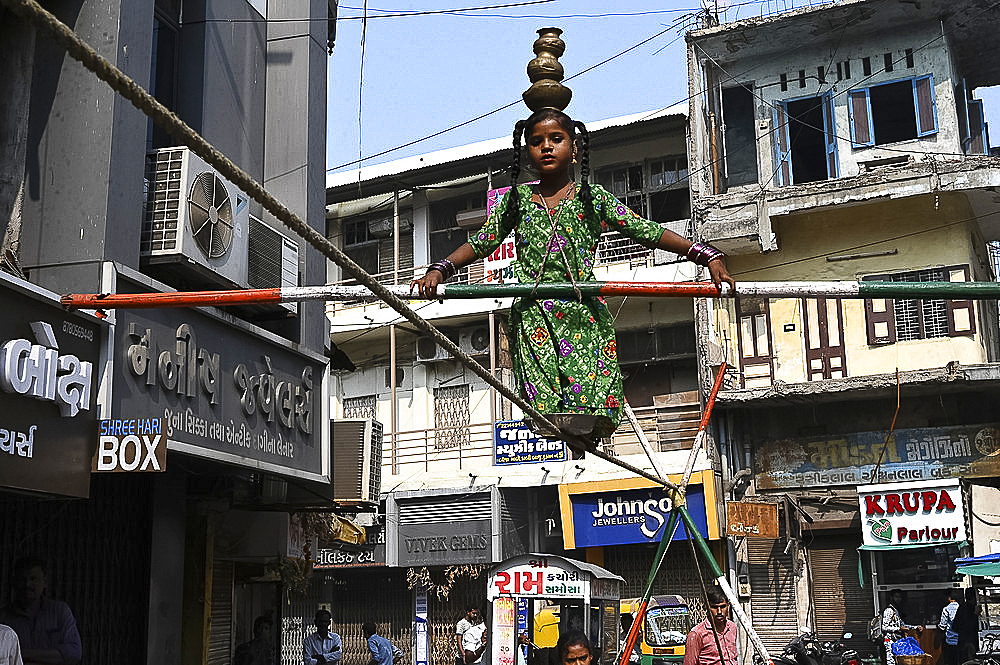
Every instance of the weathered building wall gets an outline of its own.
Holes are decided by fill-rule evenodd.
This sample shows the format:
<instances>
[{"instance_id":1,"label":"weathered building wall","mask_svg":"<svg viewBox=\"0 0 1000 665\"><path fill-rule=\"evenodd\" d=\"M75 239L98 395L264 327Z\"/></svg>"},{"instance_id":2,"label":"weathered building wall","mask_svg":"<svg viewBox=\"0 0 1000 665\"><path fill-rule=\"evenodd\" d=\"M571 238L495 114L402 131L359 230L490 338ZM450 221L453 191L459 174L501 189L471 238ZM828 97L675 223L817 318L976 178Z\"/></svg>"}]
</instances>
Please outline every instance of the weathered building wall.
<instances>
[{"instance_id":1,"label":"weathered building wall","mask_svg":"<svg viewBox=\"0 0 1000 665\"><path fill-rule=\"evenodd\" d=\"M867 275L915 270L931 267L969 264L972 280L988 279L989 269L972 245L976 233L970 220L972 216L965 196L920 197L847 208L835 207L775 219L775 228L782 254L757 254L730 256L730 269L743 280L858 280ZM967 365L988 362L989 356L980 324L974 337L938 337L870 347L867 338L864 300L843 300L847 375L858 376L894 371L941 367L953 360ZM769 304L776 380L792 383L806 380L801 299L772 299ZM737 359L734 303L713 303L726 312L718 312L717 336ZM828 262L827 257L894 250L893 255ZM882 241L888 229L892 229L890 239Z\"/></svg>"}]
</instances>

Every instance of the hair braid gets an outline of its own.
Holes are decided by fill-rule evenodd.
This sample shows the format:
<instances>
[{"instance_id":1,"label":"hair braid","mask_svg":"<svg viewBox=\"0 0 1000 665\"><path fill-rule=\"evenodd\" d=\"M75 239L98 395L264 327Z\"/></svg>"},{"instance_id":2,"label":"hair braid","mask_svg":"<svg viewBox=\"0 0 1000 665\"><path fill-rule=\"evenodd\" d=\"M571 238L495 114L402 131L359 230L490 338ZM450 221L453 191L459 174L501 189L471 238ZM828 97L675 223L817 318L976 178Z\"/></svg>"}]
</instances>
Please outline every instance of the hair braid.
<instances>
[{"instance_id":1,"label":"hair braid","mask_svg":"<svg viewBox=\"0 0 1000 665\"><path fill-rule=\"evenodd\" d=\"M521 139L525 128L527 124L525 120L519 120L515 125L513 135L513 156L512 163L509 169L511 188L508 194L507 206L505 210L505 219L510 220L515 226L520 217L520 199L517 189L517 183L520 172L521 148Z\"/></svg>"},{"instance_id":2,"label":"hair braid","mask_svg":"<svg viewBox=\"0 0 1000 665\"><path fill-rule=\"evenodd\" d=\"M589 181L590 170L589 155L589 132L582 121L574 121L573 125L579 134L582 151L580 162L581 170L580 198L584 206L587 213L593 213L593 197Z\"/></svg>"}]
</instances>

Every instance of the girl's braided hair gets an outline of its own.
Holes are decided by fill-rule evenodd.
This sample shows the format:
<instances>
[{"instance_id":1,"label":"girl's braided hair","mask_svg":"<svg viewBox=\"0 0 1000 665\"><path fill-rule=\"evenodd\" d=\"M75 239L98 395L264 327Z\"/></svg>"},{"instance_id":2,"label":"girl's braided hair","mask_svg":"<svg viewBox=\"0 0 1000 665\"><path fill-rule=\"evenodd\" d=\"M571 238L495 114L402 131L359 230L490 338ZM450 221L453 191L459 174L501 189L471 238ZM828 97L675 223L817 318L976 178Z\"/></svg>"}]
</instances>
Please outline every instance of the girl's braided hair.
<instances>
[{"instance_id":1,"label":"girl's braided hair","mask_svg":"<svg viewBox=\"0 0 1000 665\"><path fill-rule=\"evenodd\" d=\"M589 181L590 170L589 159L589 134L583 122L572 120L568 115L554 108L544 108L534 113L525 120L519 120L515 125L513 135L513 157L509 172L511 180L511 187L505 212L505 221L514 227L521 218L520 198L517 192L517 186L521 168L522 137L530 132L541 121L550 119L554 120L567 132L574 143L579 142L581 149L581 178L579 196L584 205L585 213L589 216L593 214L593 198Z\"/></svg>"}]
</instances>

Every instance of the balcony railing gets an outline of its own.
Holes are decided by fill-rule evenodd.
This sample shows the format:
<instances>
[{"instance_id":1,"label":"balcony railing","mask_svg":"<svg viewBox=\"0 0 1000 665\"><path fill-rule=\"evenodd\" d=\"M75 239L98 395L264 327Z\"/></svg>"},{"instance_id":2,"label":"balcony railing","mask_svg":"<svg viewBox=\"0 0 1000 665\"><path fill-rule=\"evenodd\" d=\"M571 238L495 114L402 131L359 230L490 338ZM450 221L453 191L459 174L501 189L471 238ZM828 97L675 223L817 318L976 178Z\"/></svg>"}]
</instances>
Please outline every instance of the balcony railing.
<instances>
[{"instance_id":1,"label":"balcony railing","mask_svg":"<svg viewBox=\"0 0 1000 665\"><path fill-rule=\"evenodd\" d=\"M493 428L491 423L469 424L467 441L459 446L447 445L455 440L454 428L397 431L394 443L390 432L383 438L383 475L397 475L410 476L418 473L459 471L491 465L494 453ZM684 401L676 404L635 408L635 413L643 431L655 450L664 451L690 449L696 435L701 414L698 402ZM645 453L629 421L623 417L622 423L604 449L607 453L619 456Z\"/></svg>"}]
</instances>

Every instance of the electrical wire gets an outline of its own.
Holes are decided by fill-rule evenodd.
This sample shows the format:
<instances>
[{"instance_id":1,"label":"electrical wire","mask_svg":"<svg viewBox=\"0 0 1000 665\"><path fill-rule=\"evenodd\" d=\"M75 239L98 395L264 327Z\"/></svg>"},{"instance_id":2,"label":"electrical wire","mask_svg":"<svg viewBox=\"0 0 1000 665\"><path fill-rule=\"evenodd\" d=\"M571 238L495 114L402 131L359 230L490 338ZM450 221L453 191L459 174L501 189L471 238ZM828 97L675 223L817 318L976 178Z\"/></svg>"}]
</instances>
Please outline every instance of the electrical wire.
<instances>
[{"instance_id":1,"label":"electrical wire","mask_svg":"<svg viewBox=\"0 0 1000 665\"><path fill-rule=\"evenodd\" d=\"M359 161L363 156L363 143L362 139L363 125L363 95L364 73L364 65L366 45L367 27L367 0L364 0L365 15L362 23L360 49L361 47L358 93L358 153ZM362 188L361 181L361 174L359 169L358 176L358 189L360 197Z\"/></svg>"}]
</instances>

